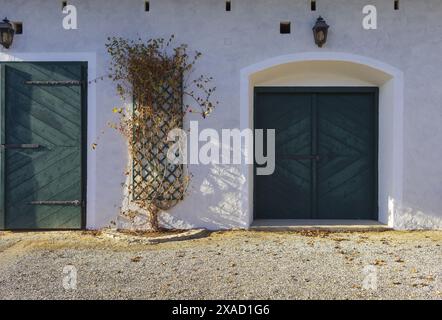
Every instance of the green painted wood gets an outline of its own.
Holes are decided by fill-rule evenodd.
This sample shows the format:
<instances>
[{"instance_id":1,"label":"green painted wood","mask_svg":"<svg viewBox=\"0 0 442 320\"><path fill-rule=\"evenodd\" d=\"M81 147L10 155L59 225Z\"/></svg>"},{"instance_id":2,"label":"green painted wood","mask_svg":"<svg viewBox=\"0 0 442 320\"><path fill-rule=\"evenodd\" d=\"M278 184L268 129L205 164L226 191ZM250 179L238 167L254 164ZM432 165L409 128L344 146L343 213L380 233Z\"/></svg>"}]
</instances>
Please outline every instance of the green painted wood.
<instances>
[{"instance_id":1,"label":"green painted wood","mask_svg":"<svg viewBox=\"0 0 442 320\"><path fill-rule=\"evenodd\" d=\"M88 68L87 63L83 63L81 67L81 79L83 79L83 83L81 87L82 93L82 100L81 102L83 107L82 112L82 129L81 152L82 163L81 170L82 183L81 186L81 191L83 202L83 207L81 219L81 228L84 229L86 228L86 213L87 191L87 185L86 181L87 177L87 130L88 126L87 117L87 113L85 110L85 106L87 106L88 86Z\"/></svg>"},{"instance_id":2,"label":"green painted wood","mask_svg":"<svg viewBox=\"0 0 442 320\"><path fill-rule=\"evenodd\" d=\"M85 97L84 86L59 86L27 85L24 81L85 81L84 63L59 62L53 63L41 62L43 63L7 63L3 65L5 70L5 144L38 144L42 146L38 149L6 149L4 158L5 222L5 229L81 229L84 225L84 206L77 207L66 205L34 205L30 201L61 201L84 200L83 144L84 140L83 128Z\"/></svg>"},{"instance_id":3,"label":"green painted wood","mask_svg":"<svg viewBox=\"0 0 442 320\"><path fill-rule=\"evenodd\" d=\"M5 160L5 151L0 147L0 230L5 228L6 215L5 208L5 172L4 168ZM0 64L0 144L4 144L5 140L5 67Z\"/></svg>"},{"instance_id":4,"label":"green painted wood","mask_svg":"<svg viewBox=\"0 0 442 320\"><path fill-rule=\"evenodd\" d=\"M373 93L325 93L318 95L318 151L322 158L318 165L318 218L325 219L376 219L377 209L373 200L377 189L375 185L377 172L375 164L373 160L376 154L375 115L375 106L373 102Z\"/></svg>"},{"instance_id":5,"label":"green painted wood","mask_svg":"<svg viewBox=\"0 0 442 320\"><path fill-rule=\"evenodd\" d=\"M255 101L254 114L255 128L276 129L276 170L272 176L254 176L254 214L257 219L378 219L377 192L377 88L280 88L255 88ZM284 156L291 155L318 155L320 160L291 160Z\"/></svg>"},{"instance_id":6,"label":"green painted wood","mask_svg":"<svg viewBox=\"0 0 442 320\"><path fill-rule=\"evenodd\" d=\"M254 197L255 219L289 219L294 217L301 218L309 218L311 214L311 190L312 186L311 173L311 160L291 160L290 155L311 154L312 149L311 140L312 125L311 120L311 94L266 93L257 91L255 98L255 129L276 129L276 168L273 175L259 176L255 174L254 181Z\"/></svg>"},{"instance_id":7,"label":"green painted wood","mask_svg":"<svg viewBox=\"0 0 442 320\"><path fill-rule=\"evenodd\" d=\"M318 94L312 92L311 97L311 114L310 114L312 126L311 137L312 152L310 153L313 155L318 155L318 116L317 118L318 110ZM313 160L311 161L312 171L311 169L312 182L312 187L310 191L311 193L311 212L309 218L313 219L318 218L318 197L317 193L318 183L318 177L317 173L318 169L318 162Z\"/></svg>"}]
</instances>

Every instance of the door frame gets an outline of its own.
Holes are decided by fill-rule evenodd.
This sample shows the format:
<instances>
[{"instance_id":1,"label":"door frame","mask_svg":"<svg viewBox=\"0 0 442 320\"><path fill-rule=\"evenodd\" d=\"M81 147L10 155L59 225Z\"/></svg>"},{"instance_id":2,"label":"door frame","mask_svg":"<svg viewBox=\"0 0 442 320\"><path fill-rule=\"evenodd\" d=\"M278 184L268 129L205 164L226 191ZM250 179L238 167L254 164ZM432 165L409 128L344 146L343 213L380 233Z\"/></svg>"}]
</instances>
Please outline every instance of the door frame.
<instances>
[{"instance_id":1,"label":"door frame","mask_svg":"<svg viewBox=\"0 0 442 320\"><path fill-rule=\"evenodd\" d=\"M75 230L85 230L87 225L87 176L88 154L87 149L88 127L88 73L89 65L88 61L70 61L56 60L52 61L48 60L42 61L4 61L0 60L0 144L5 144L5 105L6 101L5 90L5 66L12 64L28 63L29 64L75 63L81 65L82 82L81 87L82 91L81 120L81 144L80 148L81 152L81 193L82 197L81 210L81 224L80 228L66 228L44 229L30 229L26 228L20 229L6 229L6 223L5 196L5 172L4 168L5 162L4 156L5 150L0 147L0 230L10 231L8 230L33 231L52 231Z\"/></svg>"},{"instance_id":2,"label":"door frame","mask_svg":"<svg viewBox=\"0 0 442 320\"><path fill-rule=\"evenodd\" d=\"M241 130L253 130L253 87L268 83L292 86L354 86L361 81L367 86L379 86L379 184L379 222L392 228L400 227L400 217L406 212L403 200L404 178L404 97L405 87L403 70L386 62L366 56L345 52L322 51L306 51L280 55L265 57L260 60L244 66L240 69L239 82L240 89L239 100L239 118ZM245 163L240 168L241 175L246 178L240 189L240 207L242 218L241 223L245 228L249 228L253 223L253 166ZM302 76L296 69L303 65L321 70L325 67L334 67L333 71L327 72L328 80L324 81L324 73L315 73L307 72L308 80L301 77L292 82L290 76ZM351 77L342 83L341 74L345 74L344 69L351 73ZM250 159L253 155L251 148L244 148ZM336 69L336 64L341 65Z\"/></svg>"},{"instance_id":3,"label":"door frame","mask_svg":"<svg viewBox=\"0 0 442 320\"><path fill-rule=\"evenodd\" d=\"M373 160L373 169L375 173L373 191L373 196L372 203L374 210L371 219L378 221L379 217L379 134L379 87L371 86L358 87L348 86L309 87L293 86L255 86L253 89L253 128L255 128L256 118L256 114L257 95L260 93L305 93L309 94L322 93L369 93L373 95L374 130L373 135L374 143ZM253 219L256 219L256 193L255 182L252 186ZM312 172L312 189L317 187L316 184L315 170L313 167ZM317 119L312 118L312 131L317 131L317 126L316 125ZM311 198L312 206L316 206L317 199L313 196ZM253 176L255 176L256 166L254 162L253 167ZM253 155L254 153L254 143L253 145ZM316 219L314 216L312 219Z\"/></svg>"}]
</instances>

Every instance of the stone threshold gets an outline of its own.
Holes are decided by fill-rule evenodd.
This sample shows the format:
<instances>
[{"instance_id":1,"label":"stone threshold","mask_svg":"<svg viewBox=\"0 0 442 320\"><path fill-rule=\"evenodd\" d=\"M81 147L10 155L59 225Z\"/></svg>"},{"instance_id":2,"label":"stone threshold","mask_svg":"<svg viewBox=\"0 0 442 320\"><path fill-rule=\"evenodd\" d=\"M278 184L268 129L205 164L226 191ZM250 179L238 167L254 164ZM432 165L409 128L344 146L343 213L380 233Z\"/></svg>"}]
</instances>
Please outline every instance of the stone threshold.
<instances>
[{"instance_id":1,"label":"stone threshold","mask_svg":"<svg viewBox=\"0 0 442 320\"><path fill-rule=\"evenodd\" d=\"M315 220L311 219L307 220L290 219L272 220L262 219L264 220L254 220L249 229L256 231L305 231L312 230L316 231L339 232L347 232L351 231L356 232L370 231L375 232L394 230L390 227L375 220Z\"/></svg>"}]
</instances>

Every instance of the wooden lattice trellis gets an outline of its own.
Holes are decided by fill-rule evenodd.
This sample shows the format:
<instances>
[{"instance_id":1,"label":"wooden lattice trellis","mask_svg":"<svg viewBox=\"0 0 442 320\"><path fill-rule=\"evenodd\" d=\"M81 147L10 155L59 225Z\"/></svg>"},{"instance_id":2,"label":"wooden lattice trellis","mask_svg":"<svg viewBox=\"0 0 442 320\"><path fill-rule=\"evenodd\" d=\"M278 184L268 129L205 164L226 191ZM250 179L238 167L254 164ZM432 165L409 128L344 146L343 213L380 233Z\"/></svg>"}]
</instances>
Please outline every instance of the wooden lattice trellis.
<instances>
[{"instance_id":1,"label":"wooden lattice trellis","mask_svg":"<svg viewBox=\"0 0 442 320\"><path fill-rule=\"evenodd\" d=\"M157 207L167 209L183 198L183 189L184 169L183 165L176 165L169 162L167 158L167 153L168 149L173 142L167 142L167 136L170 130L183 127L183 90L182 85L179 81L175 81L173 85L167 82L162 86L162 92L160 93L162 104L155 106L155 125L152 119L148 119L146 125L148 130L152 126L154 130L148 132L147 136L140 140L134 137L134 143L135 145L133 159L132 182L133 200L138 201L144 201L146 200L154 202ZM135 98L134 113L137 113L137 104Z\"/></svg>"}]
</instances>

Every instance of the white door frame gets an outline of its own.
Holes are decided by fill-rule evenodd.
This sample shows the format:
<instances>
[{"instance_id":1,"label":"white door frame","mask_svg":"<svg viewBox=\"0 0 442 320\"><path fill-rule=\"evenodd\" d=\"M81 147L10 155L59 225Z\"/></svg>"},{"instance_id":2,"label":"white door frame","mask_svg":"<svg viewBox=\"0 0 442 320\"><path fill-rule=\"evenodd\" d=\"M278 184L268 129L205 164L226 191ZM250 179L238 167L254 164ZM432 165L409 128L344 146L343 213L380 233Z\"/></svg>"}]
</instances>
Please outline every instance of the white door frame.
<instances>
[{"instance_id":1,"label":"white door frame","mask_svg":"<svg viewBox=\"0 0 442 320\"><path fill-rule=\"evenodd\" d=\"M265 60L242 69L240 75L240 124L241 130L253 128L253 75L280 66L300 63L321 61L336 62L345 62L368 70L372 73L378 72L387 76L385 81L377 84L380 89L379 116L379 221L394 228L394 218L402 204L403 182L403 137L404 79L402 71L390 65L371 58L347 53L333 52L307 52L280 56ZM253 165L242 164L241 172L246 179L241 191L241 204L243 214L248 217L248 227L253 221ZM251 150L245 150L248 154Z\"/></svg>"}]
</instances>

